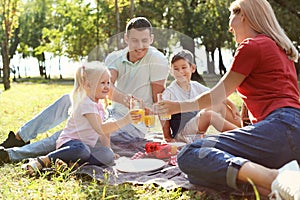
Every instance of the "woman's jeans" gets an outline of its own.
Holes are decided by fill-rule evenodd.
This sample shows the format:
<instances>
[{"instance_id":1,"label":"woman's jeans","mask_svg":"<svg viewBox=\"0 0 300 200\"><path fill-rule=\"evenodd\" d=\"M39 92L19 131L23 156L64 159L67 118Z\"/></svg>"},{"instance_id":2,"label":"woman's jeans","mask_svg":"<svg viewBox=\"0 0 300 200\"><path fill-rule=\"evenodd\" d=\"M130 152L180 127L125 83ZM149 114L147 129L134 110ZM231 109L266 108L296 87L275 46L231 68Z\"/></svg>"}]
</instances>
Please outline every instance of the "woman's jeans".
<instances>
[{"instance_id":1,"label":"woman's jeans","mask_svg":"<svg viewBox=\"0 0 300 200\"><path fill-rule=\"evenodd\" d=\"M79 140L71 140L62 145L60 148L48 154L49 159L55 163L56 159L60 159L68 163L73 161L73 163L77 162L80 164L88 163L88 164L101 166L106 165L106 166L113 165L114 163L114 154L112 150L110 148L102 146L100 140L96 143L95 147L90 147Z\"/></svg>"},{"instance_id":2,"label":"woman's jeans","mask_svg":"<svg viewBox=\"0 0 300 200\"><path fill-rule=\"evenodd\" d=\"M188 175L189 180L191 183L214 188L219 190L232 188L237 189L237 174L242 165L246 162L250 161L264 166L270 168L279 168L291 160L296 160L300 163L300 110L287 107L275 110L267 117L263 120L250 126L229 131L216 135L211 135L196 141L191 144L184 147L178 155L178 164L181 170Z\"/></svg>"}]
</instances>

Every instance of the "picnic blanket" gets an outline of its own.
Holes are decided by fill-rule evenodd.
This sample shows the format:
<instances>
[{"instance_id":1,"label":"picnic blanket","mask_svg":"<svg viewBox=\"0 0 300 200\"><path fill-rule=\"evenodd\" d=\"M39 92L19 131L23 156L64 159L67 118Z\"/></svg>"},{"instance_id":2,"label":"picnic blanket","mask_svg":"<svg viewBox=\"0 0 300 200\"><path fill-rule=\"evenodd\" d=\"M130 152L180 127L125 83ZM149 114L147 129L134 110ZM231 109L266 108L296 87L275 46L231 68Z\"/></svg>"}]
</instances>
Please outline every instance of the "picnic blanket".
<instances>
[{"instance_id":1,"label":"picnic blanket","mask_svg":"<svg viewBox=\"0 0 300 200\"><path fill-rule=\"evenodd\" d=\"M112 185L116 185L125 183L138 184L154 184L163 188L167 190L172 190L178 188L183 188L189 190L204 191L208 194L217 194L221 195L219 199L228 199L228 195L241 196L248 196L253 197L253 192L246 193L223 191L217 191L210 188L192 184L188 180L187 175L182 172L177 165L173 158L168 159L164 159L167 164L162 168L158 170L154 171L134 173L134 172L129 173L118 171L115 166L101 167L93 165L86 165L79 168L76 172L78 174L84 174L89 176L97 180L101 181L105 181ZM113 144L112 147L115 153L117 153L121 156L124 156L130 159L140 158L145 156L144 152L146 143L154 140L141 139L137 139L133 142L129 143L123 143ZM107 179L107 175L110 177Z\"/></svg>"},{"instance_id":2,"label":"picnic blanket","mask_svg":"<svg viewBox=\"0 0 300 200\"><path fill-rule=\"evenodd\" d=\"M155 184L169 190L180 187L190 189L196 188L194 185L190 184L185 174L181 172L176 162L176 156L163 160L167 163L164 167L156 171L133 173L129 173L118 171L115 166L102 167L93 165L82 166L76 173L81 174L85 174L90 176L98 180L104 180L106 175L109 174L109 183L113 185L126 183L139 184ZM144 139L136 138L135 140L129 143L128 142L124 143L121 142L112 144L112 148L114 152L122 156L126 157L130 159L136 159L146 157L145 150L145 146L147 142L152 142L153 140Z\"/></svg>"}]
</instances>

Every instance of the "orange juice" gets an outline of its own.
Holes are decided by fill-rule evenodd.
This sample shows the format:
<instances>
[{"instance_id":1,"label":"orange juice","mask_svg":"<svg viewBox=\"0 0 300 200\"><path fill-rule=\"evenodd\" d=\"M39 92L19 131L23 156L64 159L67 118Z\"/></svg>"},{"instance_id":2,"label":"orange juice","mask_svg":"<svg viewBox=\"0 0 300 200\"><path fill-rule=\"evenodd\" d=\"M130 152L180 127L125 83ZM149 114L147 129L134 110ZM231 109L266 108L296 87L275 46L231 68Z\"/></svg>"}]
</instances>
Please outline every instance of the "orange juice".
<instances>
[{"instance_id":1,"label":"orange juice","mask_svg":"<svg viewBox=\"0 0 300 200\"><path fill-rule=\"evenodd\" d=\"M145 115L144 118L144 123L146 126L147 127L154 127L155 123L155 115Z\"/></svg>"},{"instance_id":2,"label":"orange juice","mask_svg":"<svg viewBox=\"0 0 300 200\"><path fill-rule=\"evenodd\" d=\"M144 121L145 113L144 109L135 109L130 111L132 112L130 113L137 115L141 115L141 116L140 120L136 121L133 122L136 124L137 124Z\"/></svg>"},{"instance_id":3,"label":"orange juice","mask_svg":"<svg viewBox=\"0 0 300 200\"><path fill-rule=\"evenodd\" d=\"M168 94L165 95L168 96L164 99L163 98L163 94L162 93L158 93L157 96L157 101L159 102L163 100L169 100L171 99L171 94L166 95ZM170 114L166 114L164 115L159 115L160 120L170 120L171 119L171 115Z\"/></svg>"}]
</instances>

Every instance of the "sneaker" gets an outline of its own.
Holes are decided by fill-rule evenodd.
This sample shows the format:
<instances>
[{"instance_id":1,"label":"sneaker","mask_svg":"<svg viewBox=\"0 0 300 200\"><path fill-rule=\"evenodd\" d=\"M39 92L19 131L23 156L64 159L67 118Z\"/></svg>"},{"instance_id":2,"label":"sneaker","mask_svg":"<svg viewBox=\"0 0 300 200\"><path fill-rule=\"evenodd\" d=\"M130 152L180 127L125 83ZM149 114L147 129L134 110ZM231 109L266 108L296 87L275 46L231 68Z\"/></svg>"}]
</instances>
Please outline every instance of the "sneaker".
<instances>
[{"instance_id":1,"label":"sneaker","mask_svg":"<svg viewBox=\"0 0 300 200\"><path fill-rule=\"evenodd\" d=\"M9 156L7 151L2 147L0 147L0 165L4 165L2 164L7 163L9 162Z\"/></svg>"},{"instance_id":2,"label":"sneaker","mask_svg":"<svg viewBox=\"0 0 300 200\"><path fill-rule=\"evenodd\" d=\"M16 136L14 132L12 131L10 131L8 135L8 138L2 143L0 145L1 146L5 148L18 147L20 147L30 143L30 142L25 143L24 141L16 139Z\"/></svg>"},{"instance_id":3,"label":"sneaker","mask_svg":"<svg viewBox=\"0 0 300 200\"><path fill-rule=\"evenodd\" d=\"M300 171L299 171L283 170L285 171L281 171L273 182L271 186L272 191L270 195L269 194L270 199L277 200L300 200Z\"/></svg>"},{"instance_id":4,"label":"sneaker","mask_svg":"<svg viewBox=\"0 0 300 200\"><path fill-rule=\"evenodd\" d=\"M294 161L291 161L283 166L279 169L278 168L279 174L284 171L286 170L295 171L300 171L299 165L297 161L296 160L292 160Z\"/></svg>"}]
</instances>

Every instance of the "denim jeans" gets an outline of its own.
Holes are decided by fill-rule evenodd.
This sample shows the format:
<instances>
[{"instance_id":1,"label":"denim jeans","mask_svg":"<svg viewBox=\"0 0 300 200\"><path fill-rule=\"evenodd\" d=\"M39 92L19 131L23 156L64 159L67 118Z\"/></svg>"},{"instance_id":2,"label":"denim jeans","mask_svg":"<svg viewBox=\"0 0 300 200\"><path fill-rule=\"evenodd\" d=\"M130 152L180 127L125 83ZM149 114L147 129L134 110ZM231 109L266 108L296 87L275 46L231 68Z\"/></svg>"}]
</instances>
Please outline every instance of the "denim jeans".
<instances>
[{"instance_id":1,"label":"denim jeans","mask_svg":"<svg viewBox=\"0 0 300 200\"><path fill-rule=\"evenodd\" d=\"M71 140L62 145L60 148L48 154L48 157L55 163L56 159L60 159L66 162L77 162L80 164L86 163L100 166L107 165L105 166L112 165L114 162L114 154L112 150L110 148L102 146L100 140L96 143L95 147L90 147L79 140Z\"/></svg>"},{"instance_id":2,"label":"denim jeans","mask_svg":"<svg viewBox=\"0 0 300 200\"><path fill-rule=\"evenodd\" d=\"M31 120L24 124L18 131L21 138L26 142L32 139L36 138L38 133L42 133L56 126L68 118L68 113L71 103L70 96L67 94L61 97L56 101L36 116ZM26 145L22 147L16 147L7 149L8 154L11 161L19 161L28 158L33 158L38 156L45 155L52 151L56 150L56 141L62 131L59 131L49 137L33 143Z\"/></svg>"},{"instance_id":3,"label":"denim jeans","mask_svg":"<svg viewBox=\"0 0 300 200\"><path fill-rule=\"evenodd\" d=\"M237 178L238 171L244 163L250 161L264 166L270 168L279 168L291 160L296 160L300 162L300 109L285 107L287 108L280 108L274 111L267 117L263 120L255 124L229 131L216 135L211 135L196 141L184 147L178 155L178 164L180 169L187 174L190 182L196 184L218 189L238 189Z\"/></svg>"},{"instance_id":4,"label":"denim jeans","mask_svg":"<svg viewBox=\"0 0 300 200\"><path fill-rule=\"evenodd\" d=\"M58 125L67 119L69 115L68 111L71 105L70 95L66 94L65 94L52 104L49 106L47 108L37 115L31 120L24 124L18 131L20 136L24 142L27 142L32 139L36 138L37 134L39 133L43 133L48 130Z\"/></svg>"},{"instance_id":5,"label":"denim jeans","mask_svg":"<svg viewBox=\"0 0 300 200\"><path fill-rule=\"evenodd\" d=\"M56 141L58 138L61 132L60 130L49 137L43 139L33 143L20 147L15 147L7 149L7 151L9 155L10 160L14 162L16 161L20 161L24 159L30 158L34 158L40 156L46 155L51 152L55 150L56 150Z\"/></svg>"},{"instance_id":6,"label":"denim jeans","mask_svg":"<svg viewBox=\"0 0 300 200\"><path fill-rule=\"evenodd\" d=\"M42 133L56 126L68 118L68 111L71 105L70 96L66 94L64 95L36 116L31 120L23 125L19 130L19 134L24 141L28 141L35 138L38 133ZM38 156L45 155L55 150L56 150L56 141L62 131L58 131L53 135L49 137L33 143L20 147L16 147L7 149L8 154L11 161L19 161L28 158L33 158ZM135 137L144 137L144 133L146 130L146 128L144 132L140 130L133 125L129 124L120 129L113 133L112 132L111 142L119 143L121 139L123 143L133 141ZM118 119L123 116L113 111L113 116L111 117Z\"/></svg>"}]
</instances>

